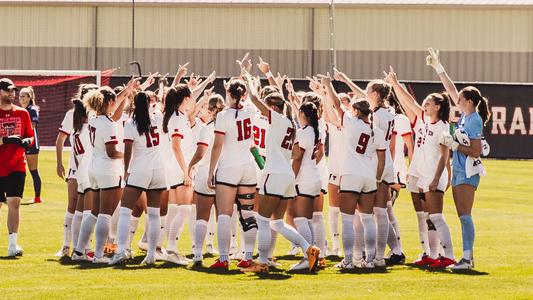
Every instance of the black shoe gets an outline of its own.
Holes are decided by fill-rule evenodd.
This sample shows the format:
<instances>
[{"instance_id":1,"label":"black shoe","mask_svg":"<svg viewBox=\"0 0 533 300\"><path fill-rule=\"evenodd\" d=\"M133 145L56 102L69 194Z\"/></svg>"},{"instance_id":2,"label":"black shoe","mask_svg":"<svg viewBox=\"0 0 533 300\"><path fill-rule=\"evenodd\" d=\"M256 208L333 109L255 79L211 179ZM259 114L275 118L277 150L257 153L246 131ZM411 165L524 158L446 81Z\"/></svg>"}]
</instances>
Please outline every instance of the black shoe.
<instances>
[{"instance_id":1,"label":"black shoe","mask_svg":"<svg viewBox=\"0 0 533 300\"><path fill-rule=\"evenodd\" d=\"M386 261L387 266L391 266L405 263L405 256L403 253L399 255L395 254L392 254Z\"/></svg>"}]
</instances>

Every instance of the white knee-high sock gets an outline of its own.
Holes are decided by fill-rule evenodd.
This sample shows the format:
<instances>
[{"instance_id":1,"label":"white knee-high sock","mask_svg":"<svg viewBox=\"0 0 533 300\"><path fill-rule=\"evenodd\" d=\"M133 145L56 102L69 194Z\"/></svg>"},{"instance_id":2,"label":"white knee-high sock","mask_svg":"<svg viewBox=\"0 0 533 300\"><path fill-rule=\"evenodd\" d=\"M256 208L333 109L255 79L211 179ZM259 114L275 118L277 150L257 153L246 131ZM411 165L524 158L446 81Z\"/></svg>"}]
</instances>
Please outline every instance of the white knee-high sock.
<instances>
[{"instance_id":1,"label":"white knee-high sock","mask_svg":"<svg viewBox=\"0 0 533 300\"><path fill-rule=\"evenodd\" d=\"M258 227L258 243L259 259L259 263L266 264L268 261L268 256L270 249L271 237L270 218L266 218L260 215L256 216Z\"/></svg>"},{"instance_id":2,"label":"white knee-high sock","mask_svg":"<svg viewBox=\"0 0 533 300\"><path fill-rule=\"evenodd\" d=\"M147 216L148 230L147 235L148 245L147 256L154 256L159 239L159 236L161 228L160 212L160 208L156 207L147 207Z\"/></svg>"},{"instance_id":3,"label":"white knee-high sock","mask_svg":"<svg viewBox=\"0 0 533 300\"><path fill-rule=\"evenodd\" d=\"M197 219L199 220L196 220L195 228L194 245L195 243L194 253L193 253L196 258L202 258L202 251L204 242L206 235L208 224L209 223L202 219Z\"/></svg>"},{"instance_id":4,"label":"white knee-high sock","mask_svg":"<svg viewBox=\"0 0 533 300\"><path fill-rule=\"evenodd\" d=\"M246 260L250 260L253 259L253 256L257 234L258 229L256 228L252 228L245 232L243 231L244 244L245 258ZM242 215L244 219L253 218L254 218L254 212L252 211L246 210L242 210Z\"/></svg>"},{"instance_id":5,"label":"white knee-high sock","mask_svg":"<svg viewBox=\"0 0 533 300\"><path fill-rule=\"evenodd\" d=\"M313 240L311 229L309 225L308 219L304 217L295 217L294 220L295 225L298 232L307 242L308 244L312 245Z\"/></svg>"},{"instance_id":6,"label":"white knee-high sock","mask_svg":"<svg viewBox=\"0 0 533 300\"><path fill-rule=\"evenodd\" d=\"M453 246L452 247L451 235L447 224L442 213L436 214L430 214L429 217L434 225L440 238L441 244L444 250L444 254L446 258L454 259Z\"/></svg>"},{"instance_id":7,"label":"white knee-high sock","mask_svg":"<svg viewBox=\"0 0 533 300\"><path fill-rule=\"evenodd\" d=\"M194 238L195 234L196 214L196 204L192 204L191 203L190 208L188 223L188 227L191 241L193 250L195 247L195 240Z\"/></svg>"},{"instance_id":8,"label":"white knee-high sock","mask_svg":"<svg viewBox=\"0 0 533 300\"><path fill-rule=\"evenodd\" d=\"M177 231L177 240L179 241L180 238L182 234L184 226L186 222L189 222L189 218L191 211L191 205L187 204L188 205L179 205L177 214L174 220L173 226L176 226L175 230Z\"/></svg>"},{"instance_id":9,"label":"white knee-high sock","mask_svg":"<svg viewBox=\"0 0 533 300\"><path fill-rule=\"evenodd\" d=\"M376 256L375 258L379 260L384 258L384 255L387 243L389 224L386 208L374 207L374 216L376 224L377 231L376 250Z\"/></svg>"},{"instance_id":10,"label":"white knee-high sock","mask_svg":"<svg viewBox=\"0 0 533 300\"><path fill-rule=\"evenodd\" d=\"M347 214L345 213L341 213L342 221L342 238L344 254L344 261L347 263L351 263L353 259L353 253L355 236L354 227L354 215Z\"/></svg>"},{"instance_id":11,"label":"white knee-high sock","mask_svg":"<svg viewBox=\"0 0 533 300\"><path fill-rule=\"evenodd\" d=\"M304 253L306 252L310 245L308 241L294 228L285 223L282 219L279 219L271 221L271 228L273 229L282 235L288 240L292 243L301 247Z\"/></svg>"},{"instance_id":12,"label":"white knee-high sock","mask_svg":"<svg viewBox=\"0 0 533 300\"><path fill-rule=\"evenodd\" d=\"M72 228L71 232L72 236L72 240L73 250L77 245L78 239L80 231L83 214L83 212L79 211L76 210L73 217L71 228Z\"/></svg>"},{"instance_id":13,"label":"white knee-high sock","mask_svg":"<svg viewBox=\"0 0 533 300\"><path fill-rule=\"evenodd\" d=\"M130 249L131 251L131 245L139 223L140 219L141 218L137 217L131 216L130 223L128 238L127 244L126 245L126 249Z\"/></svg>"},{"instance_id":14,"label":"white knee-high sock","mask_svg":"<svg viewBox=\"0 0 533 300\"><path fill-rule=\"evenodd\" d=\"M278 234L276 230L270 229L271 231L271 236L270 247L269 251L268 256L269 259L273 258L273 254L275 250L277 239Z\"/></svg>"},{"instance_id":15,"label":"white knee-high sock","mask_svg":"<svg viewBox=\"0 0 533 300\"><path fill-rule=\"evenodd\" d=\"M220 261L224 262L229 260L229 251L231 236L231 217L228 215L224 215L220 214L218 218L217 233L218 245L220 256Z\"/></svg>"},{"instance_id":16,"label":"white knee-high sock","mask_svg":"<svg viewBox=\"0 0 533 300\"><path fill-rule=\"evenodd\" d=\"M173 221L177 213L178 209L178 205L176 204L168 204L166 221L165 224L166 236L168 236Z\"/></svg>"},{"instance_id":17,"label":"white knee-high sock","mask_svg":"<svg viewBox=\"0 0 533 300\"><path fill-rule=\"evenodd\" d=\"M100 213L97 218L95 229L96 242L95 251L95 258L99 258L103 257L104 253L104 247L108 239L109 235L111 219L111 215L107 214Z\"/></svg>"},{"instance_id":18,"label":"white knee-high sock","mask_svg":"<svg viewBox=\"0 0 533 300\"><path fill-rule=\"evenodd\" d=\"M321 212L313 212L312 223L316 246L321 250L320 253L320 258L324 258L326 251L326 233L325 226L323 218L323 213Z\"/></svg>"},{"instance_id":19,"label":"white knee-high sock","mask_svg":"<svg viewBox=\"0 0 533 300\"><path fill-rule=\"evenodd\" d=\"M311 234L311 244L316 246L316 238L313 226L312 219L306 219L308 220L308 224Z\"/></svg>"},{"instance_id":20,"label":"white knee-high sock","mask_svg":"<svg viewBox=\"0 0 533 300\"><path fill-rule=\"evenodd\" d=\"M80 233L78 238L78 242L75 250L78 252L83 253L87 247L89 242L90 237L94 229L97 219L97 217L92 214L90 210L84 210L83 213L82 221L80 229Z\"/></svg>"},{"instance_id":21,"label":"white knee-high sock","mask_svg":"<svg viewBox=\"0 0 533 300\"><path fill-rule=\"evenodd\" d=\"M428 236L429 252L429 256L434 259L438 258L440 253L440 243L439 234L438 234L435 226L431 220L430 221L429 214L425 212L427 226L428 230Z\"/></svg>"},{"instance_id":22,"label":"white knee-high sock","mask_svg":"<svg viewBox=\"0 0 533 300\"><path fill-rule=\"evenodd\" d=\"M340 237L339 228L339 217L340 211L339 207L334 207L330 206L328 212L328 221L331 238L332 250L335 251L340 248L339 247L339 235Z\"/></svg>"},{"instance_id":23,"label":"white knee-high sock","mask_svg":"<svg viewBox=\"0 0 533 300\"><path fill-rule=\"evenodd\" d=\"M366 259L367 263L374 260L376 252L376 224L374 220L373 215L371 214L360 213L361 219L362 225L363 223L364 235L365 247Z\"/></svg>"},{"instance_id":24,"label":"white knee-high sock","mask_svg":"<svg viewBox=\"0 0 533 300\"><path fill-rule=\"evenodd\" d=\"M238 223L238 214L237 205L235 204L234 203L233 212L231 216L231 247L235 247L236 248L238 247L237 238L237 233L239 229Z\"/></svg>"},{"instance_id":25,"label":"white knee-high sock","mask_svg":"<svg viewBox=\"0 0 533 300\"><path fill-rule=\"evenodd\" d=\"M130 239L129 237L131 232L130 227L132 216L132 210L126 207L120 207L119 212L119 217L117 225L117 238L118 246L117 253L124 253L127 248L128 248Z\"/></svg>"},{"instance_id":26,"label":"white knee-high sock","mask_svg":"<svg viewBox=\"0 0 533 300\"><path fill-rule=\"evenodd\" d=\"M389 220L390 225L389 228L389 239L395 239L396 243L395 247L391 247L393 253L400 255L399 254L403 253L403 249L400 236L400 231L399 224L394 212L392 204L392 200L387 203L387 213ZM394 230L392 232L390 227L391 225Z\"/></svg>"},{"instance_id":27,"label":"white knee-high sock","mask_svg":"<svg viewBox=\"0 0 533 300\"><path fill-rule=\"evenodd\" d=\"M121 206L120 201L115 209L115 210L111 216L110 222L109 237L110 242L115 243L116 245L116 241L115 241L117 233L118 221L119 215L119 211Z\"/></svg>"},{"instance_id":28,"label":"white knee-high sock","mask_svg":"<svg viewBox=\"0 0 533 300\"><path fill-rule=\"evenodd\" d=\"M72 222L74 214L67 211L65 214L64 219L64 239L63 246L66 247L70 247L71 240L72 238L72 230L71 225L72 227Z\"/></svg>"},{"instance_id":29,"label":"white knee-high sock","mask_svg":"<svg viewBox=\"0 0 533 300\"><path fill-rule=\"evenodd\" d=\"M166 231L166 221L167 217L165 214L164 216L160 216L160 229L158 245L156 246L161 247L163 246L165 236L167 236Z\"/></svg>"},{"instance_id":30,"label":"white knee-high sock","mask_svg":"<svg viewBox=\"0 0 533 300\"><path fill-rule=\"evenodd\" d=\"M418 227L419 238L422 249L424 253L425 254L429 255L430 251L429 245L427 219L428 217L424 211L417 211L416 214L417 215Z\"/></svg>"},{"instance_id":31,"label":"white knee-high sock","mask_svg":"<svg viewBox=\"0 0 533 300\"><path fill-rule=\"evenodd\" d=\"M354 236L355 234L354 241L354 259L359 260L363 259L364 239L364 229L360 214L357 210L354 215Z\"/></svg>"},{"instance_id":32,"label":"white knee-high sock","mask_svg":"<svg viewBox=\"0 0 533 300\"><path fill-rule=\"evenodd\" d=\"M211 208L210 217L208 222L207 223L207 231L206 242L205 240L206 245L214 245L214 240L216 228L216 221L215 208L214 204Z\"/></svg>"},{"instance_id":33,"label":"white knee-high sock","mask_svg":"<svg viewBox=\"0 0 533 300\"><path fill-rule=\"evenodd\" d=\"M147 239L148 223L146 218L145 216L145 220L143 232L141 237L140 242L145 243L147 243Z\"/></svg>"}]
</instances>

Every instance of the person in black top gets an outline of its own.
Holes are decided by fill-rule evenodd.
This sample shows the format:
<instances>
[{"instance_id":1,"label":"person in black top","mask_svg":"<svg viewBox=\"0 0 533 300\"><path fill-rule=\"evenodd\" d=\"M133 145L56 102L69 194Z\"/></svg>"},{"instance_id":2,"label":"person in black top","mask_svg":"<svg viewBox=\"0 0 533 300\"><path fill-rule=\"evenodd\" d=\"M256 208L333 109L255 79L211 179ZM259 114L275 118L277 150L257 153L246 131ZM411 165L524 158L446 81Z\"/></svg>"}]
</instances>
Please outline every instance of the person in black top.
<instances>
[{"instance_id":1,"label":"person in black top","mask_svg":"<svg viewBox=\"0 0 533 300\"><path fill-rule=\"evenodd\" d=\"M41 189L41 179L38 170L38 158L40 146L37 131L37 125L39 122L39 107L35 105L35 94L33 88L30 86L21 89L19 93L19 101L22 107L26 109L30 116L31 121L34 134L34 143L32 147L26 149L26 156L29 168L33 181L35 195L34 199L29 203L41 203L41 197L40 199Z\"/></svg>"}]
</instances>

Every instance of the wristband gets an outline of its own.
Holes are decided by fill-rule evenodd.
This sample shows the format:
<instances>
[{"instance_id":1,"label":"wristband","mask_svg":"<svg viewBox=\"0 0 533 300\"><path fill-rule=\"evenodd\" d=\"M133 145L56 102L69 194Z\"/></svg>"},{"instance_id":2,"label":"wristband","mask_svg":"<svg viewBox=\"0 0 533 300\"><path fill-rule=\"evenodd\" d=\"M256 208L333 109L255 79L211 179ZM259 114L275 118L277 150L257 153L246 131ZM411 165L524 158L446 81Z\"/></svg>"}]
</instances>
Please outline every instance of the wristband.
<instances>
[{"instance_id":1,"label":"wristband","mask_svg":"<svg viewBox=\"0 0 533 300\"><path fill-rule=\"evenodd\" d=\"M443 65L439 63L437 67L435 69L437 73L437 74L441 74L445 72L445 70L443 66L441 66Z\"/></svg>"},{"instance_id":2,"label":"wristband","mask_svg":"<svg viewBox=\"0 0 533 300\"><path fill-rule=\"evenodd\" d=\"M274 78L274 77L270 70L266 73L265 72L265 76L268 78Z\"/></svg>"}]
</instances>

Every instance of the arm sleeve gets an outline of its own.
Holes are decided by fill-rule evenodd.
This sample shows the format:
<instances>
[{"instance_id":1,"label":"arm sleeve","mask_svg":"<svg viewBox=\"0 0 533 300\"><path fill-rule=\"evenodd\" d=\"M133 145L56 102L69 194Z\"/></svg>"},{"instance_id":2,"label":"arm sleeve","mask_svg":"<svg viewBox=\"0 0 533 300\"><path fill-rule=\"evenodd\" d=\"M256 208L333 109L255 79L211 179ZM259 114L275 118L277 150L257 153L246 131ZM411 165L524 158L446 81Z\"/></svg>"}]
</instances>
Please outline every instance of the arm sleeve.
<instances>
[{"instance_id":1,"label":"arm sleeve","mask_svg":"<svg viewBox=\"0 0 533 300\"><path fill-rule=\"evenodd\" d=\"M203 126L200 132L200 134L197 143L198 146L203 145L207 147L208 147L211 141L210 138L209 127L207 126Z\"/></svg>"},{"instance_id":2,"label":"arm sleeve","mask_svg":"<svg viewBox=\"0 0 533 300\"><path fill-rule=\"evenodd\" d=\"M39 123L39 113L37 109L33 107L29 110L30 118L31 118L31 122L35 123Z\"/></svg>"},{"instance_id":3,"label":"arm sleeve","mask_svg":"<svg viewBox=\"0 0 533 300\"><path fill-rule=\"evenodd\" d=\"M171 138L178 137L182 139L183 139L183 133L181 129L180 128L179 120L177 116L175 115L173 115L170 119L168 123L168 131L171 136Z\"/></svg>"},{"instance_id":4,"label":"arm sleeve","mask_svg":"<svg viewBox=\"0 0 533 300\"><path fill-rule=\"evenodd\" d=\"M109 122L100 130L104 131L102 132L103 140L105 144L110 144L110 143L114 144L118 144L117 133L118 132L116 123L114 122Z\"/></svg>"},{"instance_id":5,"label":"arm sleeve","mask_svg":"<svg viewBox=\"0 0 533 300\"><path fill-rule=\"evenodd\" d=\"M73 110L68 110L70 111L67 111L63 120L58 130L68 135L72 132L73 128Z\"/></svg>"},{"instance_id":6,"label":"arm sleeve","mask_svg":"<svg viewBox=\"0 0 533 300\"><path fill-rule=\"evenodd\" d=\"M400 116L396 118L393 133L394 133L400 136L404 136L410 134L412 134L412 131L409 120L406 117Z\"/></svg>"},{"instance_id":7,"label":"arm sleeve","mask_svg":"<svg viewBox=\"0 0 533 300\"><path fill-rule=\"evenodd\" d=\"M386 150L387 148L387 144L385 140L384 134L382 130L378 128L374 128L374 137L376 145L376 149L379 150Z\"/></svg>"},{"instance_id":8,"label":"arm sleeve","mask_svg":"<svg viewBox=\"0 0 533 300\"><path fill-rule=\"evenodd\" d=\"M34 137L34 132L32 128L32 123L30 117L30 116L26 111L23 115L24 130L23 131L23 138L29 138Z\"/></svg>"},{"instance_id":9,"label":"arm sleeve","mask_svg":"<svg viewBox=\"0 0 533 300\"><path fill-rule=\"evenodd\" d=\"M215 123L215 129L214 131L215 133L225 135L226 133L226 127L225 118L225 114L226 113L222 112L218 114L217 115Z\"/></svg>"},{"instance_id":10,"label":"arm sleeve","mask_svg":"<svg viewBox=\"0 0 533 300\"><path fill-rule=\"evenodd\" d=\"M124 141L131 141L133 142L135 138L134 134L138 132L137 131L133 123L133 122L129 121L131 122L127 122L124 127Z\"/></svg>"},{"instance_id":11,"label":"arm sleeve","mask_svg":"<svg viewBox=\"0 0 533 300\"><path fill-rule=\"evenodd\" d=\"M482 120L478 115L477 118L475 117L470 120L467 125L465 129L470 139L481 139L483 135L483 124Z\"/></svg>"},{"instance_id":12,"label":"arm sleeve","mask_svg":"<svg viewBox=\"0 0 533 300\"><path fill-rule=\"evenodd\" d=\"M297 132L295 142L296 143L298 143L300 148L304 149L303 150L311 149L314 147L309 145L314 143L310 143L309 139L309 135L307 134L306 133L305 129L303 129L298 131Z\"/></svg>"}]
</instances>

